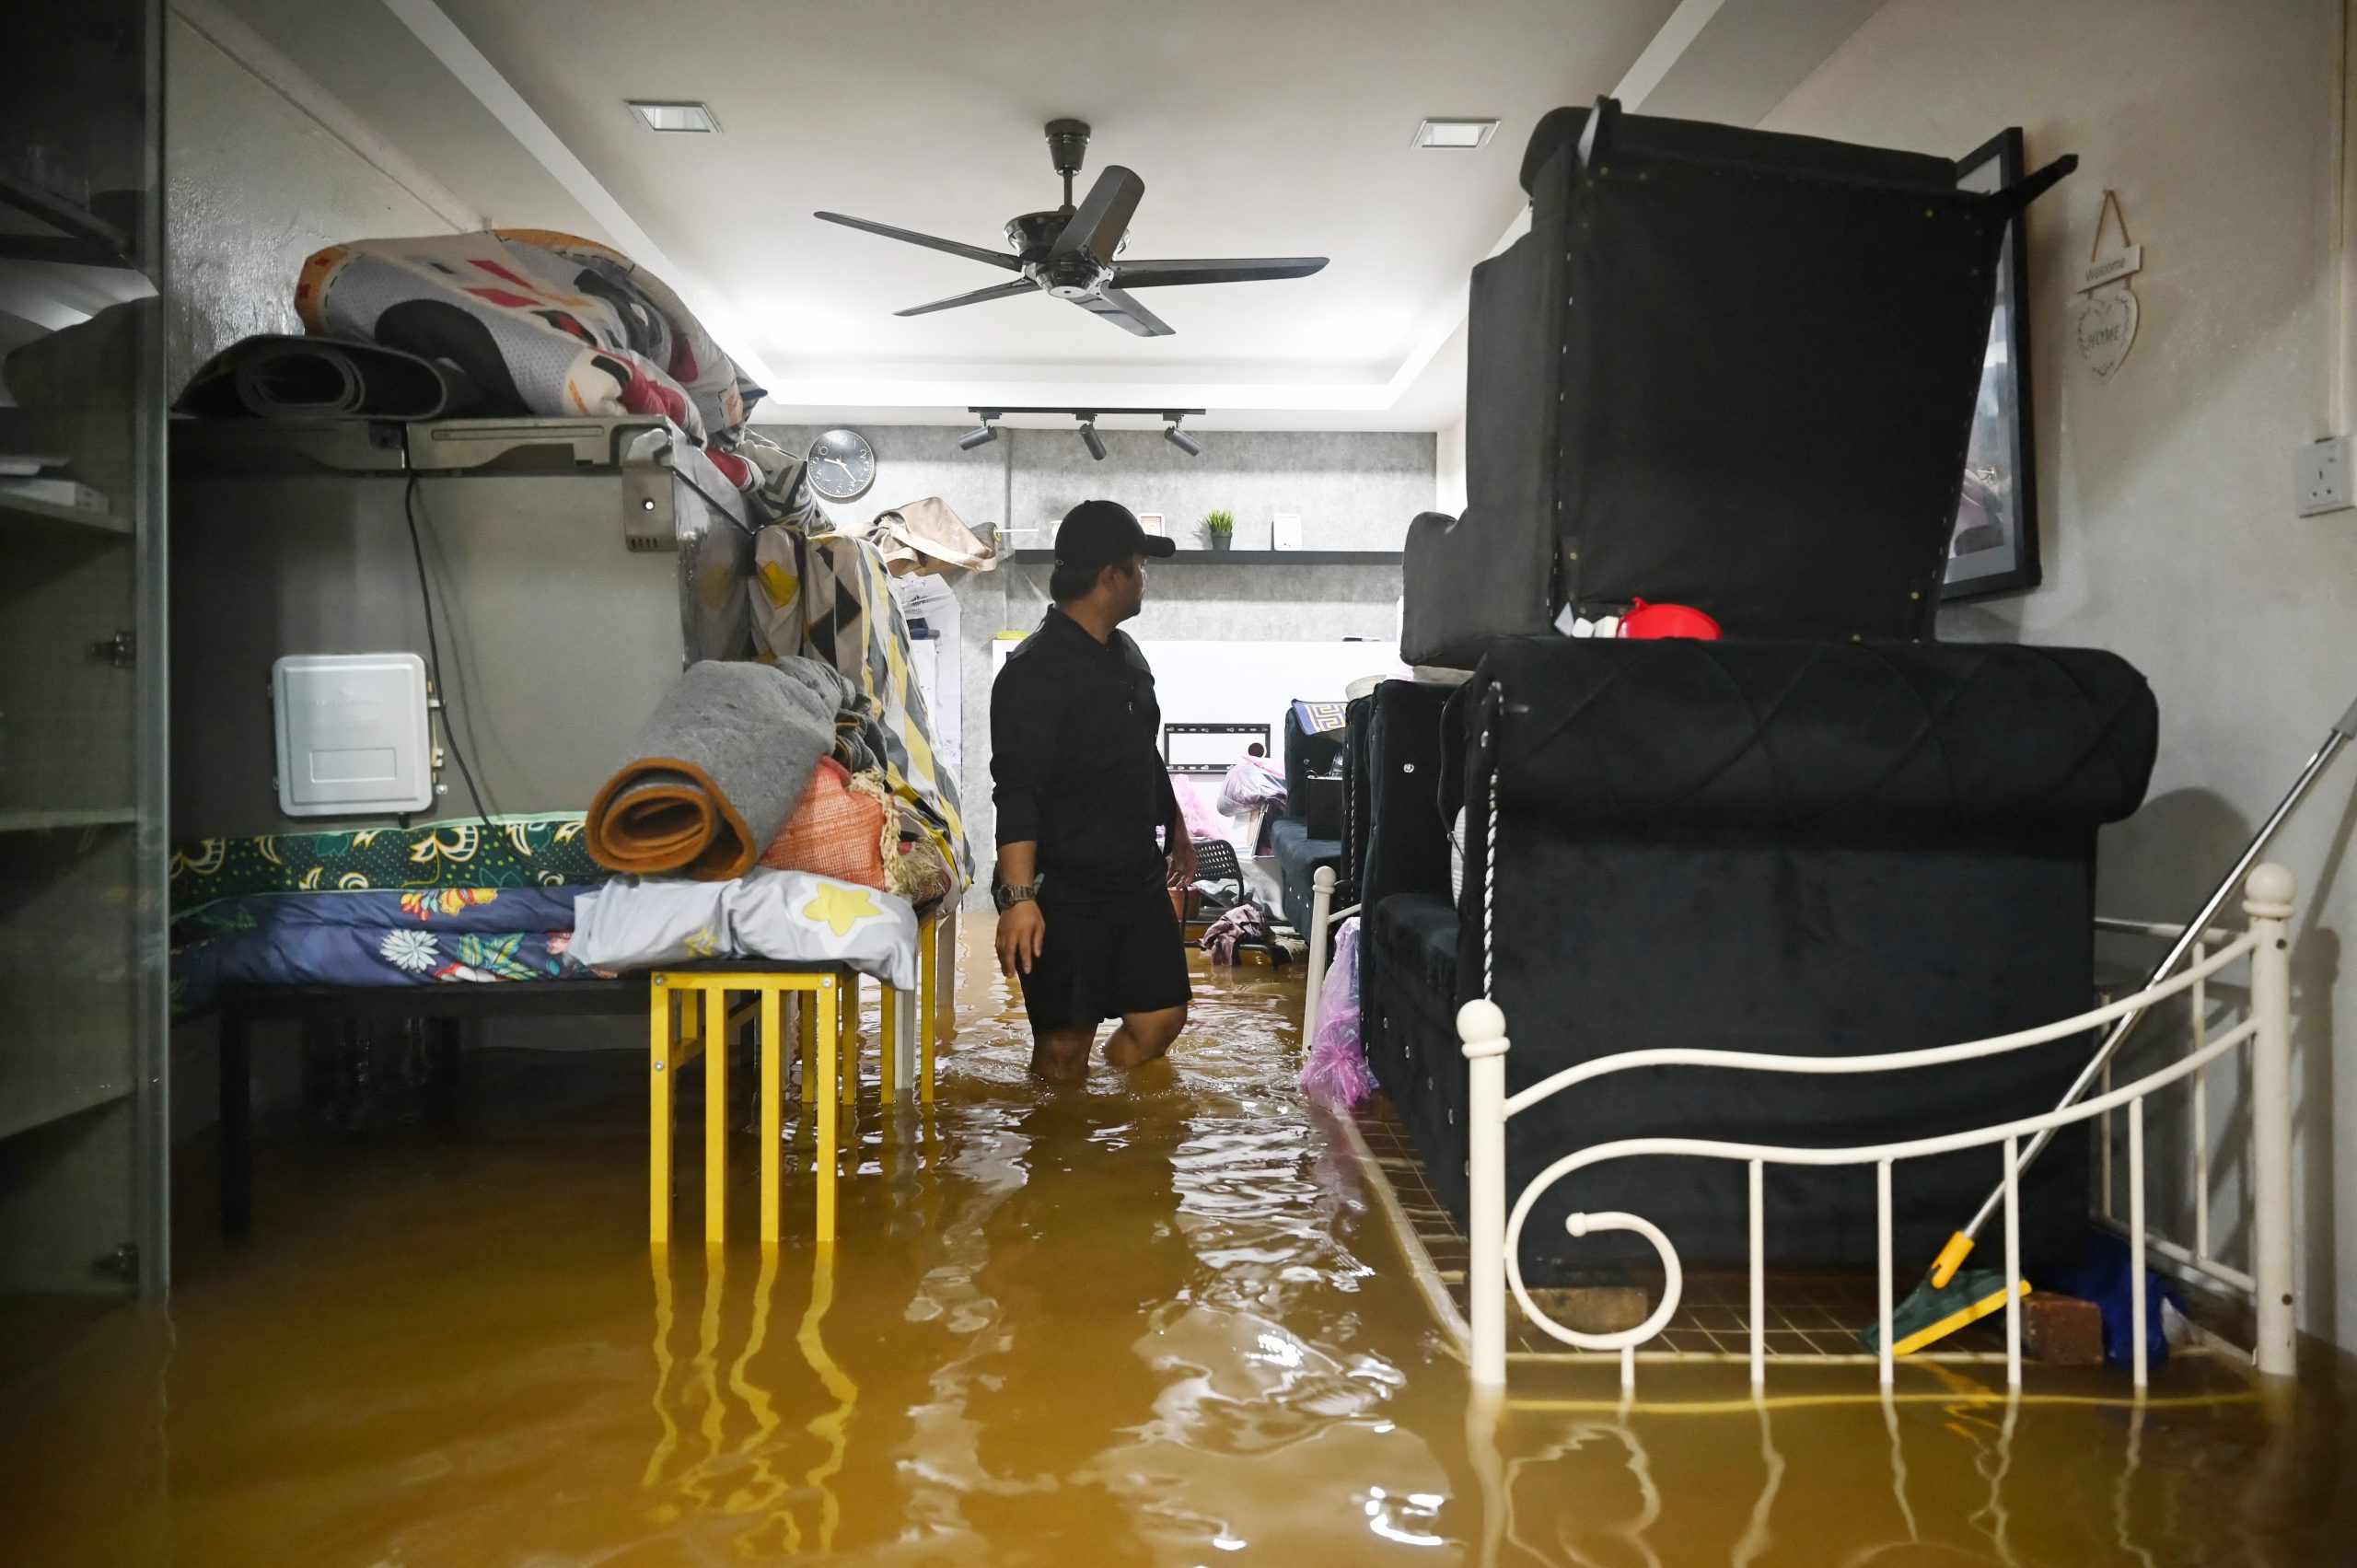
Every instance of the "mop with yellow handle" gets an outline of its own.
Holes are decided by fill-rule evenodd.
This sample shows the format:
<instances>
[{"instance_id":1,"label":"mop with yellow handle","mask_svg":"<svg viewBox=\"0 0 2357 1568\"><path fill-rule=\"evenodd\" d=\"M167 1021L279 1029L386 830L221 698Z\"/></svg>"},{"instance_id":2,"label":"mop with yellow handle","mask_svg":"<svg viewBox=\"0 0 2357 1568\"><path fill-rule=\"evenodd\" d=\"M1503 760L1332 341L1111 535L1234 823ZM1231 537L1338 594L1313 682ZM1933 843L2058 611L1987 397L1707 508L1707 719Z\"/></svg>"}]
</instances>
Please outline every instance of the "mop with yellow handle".
<instances>
[{"instance_id":1,"label":"mop with yellow handle","mask_svg":"<svg viewBox=\"0 0 2357 1568\"><path fill-rule=\"evenodd\" d=\"M2008 1294L2003 1271L1963 1268L1981 1230L2003 1201L2004 1184L2001 1178L1968 1224L1950 1237L1924 1279L1891 1314L1892 1355L1909 1355L2005 1307ZM2281 826L2288 819L2343 746L2357 738L2357 703L2352 703L2312 756L2286 795L2139 990L2159 985L2189 953L2242 883ZM2081 1099L2142 1016L2141 1007L2119 1017L2055 1108L2065 1110ZM2057 1131L2050 1126L2039 1132L2018 1158L2014 1177L2035 1161ZM1880 1325L1860 1330L1859 1338L1871 1349L1879 1349ZM2030 1289L2025 1279L2018 1287L2025 1295Z\"/></svg>"}]
</instances>

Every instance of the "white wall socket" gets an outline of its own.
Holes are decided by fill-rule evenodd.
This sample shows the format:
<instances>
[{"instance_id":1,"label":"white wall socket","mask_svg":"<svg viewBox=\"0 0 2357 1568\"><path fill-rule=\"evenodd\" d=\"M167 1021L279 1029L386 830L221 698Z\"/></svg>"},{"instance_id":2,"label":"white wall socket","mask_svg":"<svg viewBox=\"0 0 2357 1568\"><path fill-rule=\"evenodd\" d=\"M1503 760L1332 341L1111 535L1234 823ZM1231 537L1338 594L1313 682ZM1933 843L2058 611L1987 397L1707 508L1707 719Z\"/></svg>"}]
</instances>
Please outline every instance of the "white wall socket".
<instances>
[{"instance_id":1,"label":"white wall socket","mask_svg":"<svg viewBox=\"0 0 2357 1568\"><path fill-rule=\"evenodd\" d=\"M2312 516L2350 508L2352 505L2350 474L2350 437L2342 434L2316 440L2300 447L2295 455L2295 504L2300 516Z\"/></svg>"}]
</instances>

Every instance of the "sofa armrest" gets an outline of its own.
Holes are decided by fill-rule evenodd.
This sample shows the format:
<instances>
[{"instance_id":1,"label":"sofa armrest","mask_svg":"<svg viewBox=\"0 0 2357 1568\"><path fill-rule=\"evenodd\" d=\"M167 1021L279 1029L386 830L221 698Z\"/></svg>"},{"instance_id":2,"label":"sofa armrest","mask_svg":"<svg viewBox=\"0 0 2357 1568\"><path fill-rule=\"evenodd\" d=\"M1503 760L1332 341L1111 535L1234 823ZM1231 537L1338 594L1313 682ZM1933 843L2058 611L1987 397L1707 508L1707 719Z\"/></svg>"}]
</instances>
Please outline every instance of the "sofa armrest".
<instances>
[{"instance_id":1,"label":"sofa armrest","mask_svg":"<svg viewBox=\"0 0 2357 1568\"><path fill-rule=\"evenodd\" d=\"M1443 746L1444 708L1454 689L1394 679L1376 691L1364 759L1368 821L1360 891L1362 903L1370 911L1394 893L1415 892L1450 898L1448 835L1439 807L1443 772L1457 765L1458 757Z\"/></svg>"},{"instance_id":2,"label":"sofa armrest","mask_svg":"<svg viewBox=\"0 0 2357 1568\"><path fill-rule=\"evenodd\" d=\"M1547 517L1532 515L1513 525L1501 509L1476 505L1460 519L1434 512L1419 514L1410 524L1404 550L1401 657L1408 664L1460 669L1473 668L1492 638L1546 632L1552 624L1553 538Z\"/></svg>"}]
</instances>

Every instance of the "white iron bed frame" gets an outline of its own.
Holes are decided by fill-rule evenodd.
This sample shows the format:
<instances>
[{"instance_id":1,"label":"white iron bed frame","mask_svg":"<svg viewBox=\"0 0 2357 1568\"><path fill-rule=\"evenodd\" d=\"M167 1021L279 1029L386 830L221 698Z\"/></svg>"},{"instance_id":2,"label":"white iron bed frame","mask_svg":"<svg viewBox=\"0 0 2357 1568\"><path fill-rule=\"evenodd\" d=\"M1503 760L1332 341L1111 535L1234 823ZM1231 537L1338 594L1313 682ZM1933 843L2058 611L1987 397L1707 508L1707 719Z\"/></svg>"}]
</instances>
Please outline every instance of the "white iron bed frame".
<instances>
[{"instance_id":1,"label":"white iron bed frame","mask_svg":"<svg viewBox=\"0 0 2357 1568\"><path fill-rule=\"evenodd\" d=\"M2251 1297L2257 1329L2249 1364L2263 1376L2290 1376L2294 1370L2296 1297L2293 1277L2288 926L2297 883L2286 867L2258 865L2244 885L2248 928L2239 936L2207 931L2191 967L2135 994L2038 1028L1927 1050L1836 1059L1677 1048L1626 1051L1570 1067L1510 1097L1506 1091L1507 1020L1493 1002L1480 999L1460 1009L1457 1026L1469 1073L1469 1316L1470 1369L1477 1383L1502 1387L1506 1373L1507 1294L1541 1331L1580 1351L1620 1353L1624 1385L1633 1385L1636 1351L1668 1325L1678 1307L1683 1275L1674 1246L1653 1222L1624 1211L1571 1214L1565 1224L1573 1237L1615 1230L1642 1236L1656 1250L1666 1279L1659 1302L1644 1322L1615 1333L1585 1333L1550 1318L1525 1287L1516 1253L1523 1227L1539 1194L1576 1170L1611 1159L1650 1155L1744 1161L1749 1171L1749 1363L1754 1385L1766 1379L1762 1188L1766 1166L1874 1166L1876 1171L1881 1384L1894 1382L1891 1198L1894 1167L1906 1160L1998 1144L2004 1146L2005 1365L2009 1387L2022 1383L2018 1184L2020 1148L2042 1131L2102 1119L2107 1156L2113 1112L2126 1111L2129 1215L2124 1223L2132 1278L2142 1279L2151 1255ZM1904 1071L2017 1051L2086 1031L2188 993L2193 997L2193 1048L2166 1064L2062 1109L1951 1135L1853 1147L1812 1148L1678 1137L1624 1138L1578 1150L1551 1162L1507 1207L1506 1121L1558 1093L1630 1069L1688 1066L1794 1074L1847 1074ZM2210 1255L2205 1070L2228 1052L2248 1050L2250 1267L2247 1273ZM2146 1098L2189 1079L2197 1229L2191 1248L2153 1234L2147 1223L2144 1140ZM2210 981L2228 966L2248 962L2248 1015L2235 1028L2212 1034L2205 1016ZM2146 1292L2131 1291L2134 1384L2146 1387ZM2111 931L2176 936L2171 928L2104 922ZM2110 1212L2111 1161L2105 1159L2102 1217L2119 1224Z\"/></svg>"},{"instance_id":2,"label":"white iron bed frame","mask_svg":"<svg viewBox=\"0 0 2357 1568\"><path fill-rule=\"evenodd\" d=\"M1611 1159L1653 1155L1744 1161L1749 1175L1749 1360L1752 1383L1764 1384L1767 1360L1762 1191L1766 1166L1875 1166L1878 1189L1879 1381L1894 1382L1891 1198L1894 1167L1906 1160L1991 1144L2004 1144L2005 1365L2009 1387L2022 1383L2018 1186L2020 1149L2042 1131L2099 1120L2097 1219L2127 1238L2133 1278L2142 1278L2149 1261L2250 1299L2257 1330L2250 1351L2225 1346L2266 1376L2293 1374L2297 1332L2292 1223L2289 926L2297 883L2290 870L2270 863L2254 868L2245 884L2246 932L2204 931L2192 947L2190 967L2136 993L2038 1028L1927 1050L1837 1059L1686 1049L1627 1051L1575 1065L1511 1096L1506 1093L1507 1020L1493 1002L1479 999L1459 1010L1458 1031L1469 1074L1469 1358L1477 1384L1505 1383L1508 1293L1538 1329L1578 1352L1619 1353L1624 1385L1632 1387L1638 1352L1674 1320L1683 1275L1674 1246L1643 1216L1620 1212L1571 1214L1565 1224L1573 1237L1617 1230L1643 1236L1657 1252L1666 1278L1659 1302L1642 1324L1615 1333L1585 1333L1550 1318L1524 1286L1516 1253L1523 1227L1539 1193L1576 1170ZM1506 1121L1554 1095L1608 1075L1640 1068L1694 1066L1793 1074L1898 1072L2023 1051L2098 1028L2180 995L2189 998L2189 1053L2120 1086L2107 1065L2096 1094L2066 1109L1942 1137L1839 1148L1803 1148L1688 1138L1628 1138L1577 1150L1551 1163L1506 1207ZM2222 1056L2247 1051L2249 1270L2239 1269L2212 1252L2208 1071ZM2186 1083L2193 1234L2189 1245L2154 1231L2147 1222L2143 1102L2180 1080ZM1334 871L1321 867L1314 877L1304 1029L1315 1028L1333 925L1359 908L1333 909ZM2217 1034L2210 1018L2211 983L2223 970L2247 962L2249 1006L2241 1024ZM2146 1292L2132 1292L2133 1382L2146 1388ZM2182 927L2099 918L2096 929L2118 935L2177 939ZM2128 1215L2116 1213L2115 1120L2126 1115ZM1857 1358L1783 1353L1778 1361L1837 1362Z\"/></svg>"}]
</instances>

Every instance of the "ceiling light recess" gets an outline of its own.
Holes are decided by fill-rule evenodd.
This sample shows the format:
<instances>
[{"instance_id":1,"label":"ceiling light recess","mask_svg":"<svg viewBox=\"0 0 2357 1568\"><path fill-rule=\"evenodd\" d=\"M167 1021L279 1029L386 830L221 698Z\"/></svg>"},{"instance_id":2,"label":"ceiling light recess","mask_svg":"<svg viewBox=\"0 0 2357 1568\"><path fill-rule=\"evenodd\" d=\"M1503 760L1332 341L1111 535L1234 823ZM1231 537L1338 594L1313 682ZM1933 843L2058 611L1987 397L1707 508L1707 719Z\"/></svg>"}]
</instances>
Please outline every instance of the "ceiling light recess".
<instances>
[{"instance_id":1,"label":"ceiling light recess","mask_svg":"<svg viewBox=\"0 0 2357 1568\"><path fill-rule=\"evenodd\" d=\"M706 104L692 101L626 100L629 109L647 130L662 133L689 134L716 134L721 130L715 115Z\"/></svg>"},{"instance_id":2,"label":"ceiling light recess","mask_svg":"<svg viewBox=\"0 0 2357 1568\"><path fill-rule=\"evenodd\" d=\"M1425 118L1419 125L1413 145L1419 148L1433 150L1477 150L1488 143L1500 122L1494 119L1456 118Z\"/></svg>"}]
</instances>

